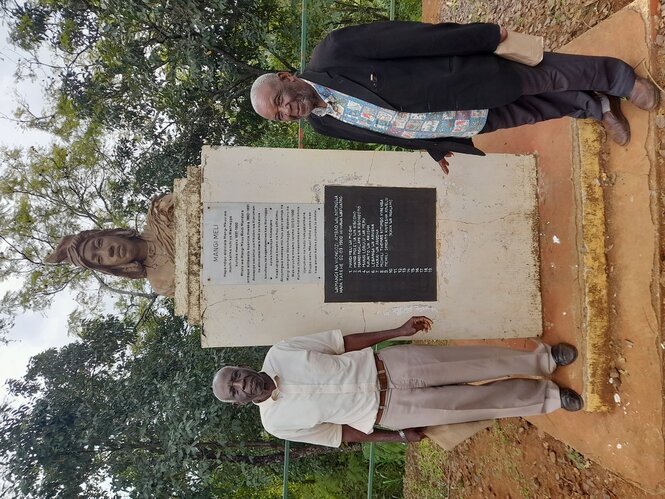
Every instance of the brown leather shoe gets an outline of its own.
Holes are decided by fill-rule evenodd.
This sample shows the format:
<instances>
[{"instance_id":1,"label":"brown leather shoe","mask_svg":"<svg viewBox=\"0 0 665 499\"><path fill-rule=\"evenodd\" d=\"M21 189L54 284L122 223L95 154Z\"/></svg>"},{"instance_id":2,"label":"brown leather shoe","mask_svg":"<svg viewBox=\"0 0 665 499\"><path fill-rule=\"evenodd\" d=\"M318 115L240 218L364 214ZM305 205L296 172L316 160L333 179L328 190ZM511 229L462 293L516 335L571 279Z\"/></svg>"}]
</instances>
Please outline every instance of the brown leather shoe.
<instances>
[{"instance_id":1,"label":"brown leather shoe","mask_svg":"<svg viewBox=\"0 0 665 499\"><path fill-rule=\"evenodd\" d=\"M658 107L660 99L660 90L650 81L637 75L633 88L629 97L629 101L638 108L648 111L652 111Z\"/></svg>"},{"instance_id":2,"label":"brown leather shoe","mask_svg":"<svg viewBox=\"0 0 665 499\"><path fill-rule=\"evenodd\" d=\"M631 136L629 123L623 114L620 107L620 98L613 96L607 96L610 104L610 111L603 113L601 121L608 135L613 141L622 146L626 145L630 140Z\"/></svg>"}]
</instances>

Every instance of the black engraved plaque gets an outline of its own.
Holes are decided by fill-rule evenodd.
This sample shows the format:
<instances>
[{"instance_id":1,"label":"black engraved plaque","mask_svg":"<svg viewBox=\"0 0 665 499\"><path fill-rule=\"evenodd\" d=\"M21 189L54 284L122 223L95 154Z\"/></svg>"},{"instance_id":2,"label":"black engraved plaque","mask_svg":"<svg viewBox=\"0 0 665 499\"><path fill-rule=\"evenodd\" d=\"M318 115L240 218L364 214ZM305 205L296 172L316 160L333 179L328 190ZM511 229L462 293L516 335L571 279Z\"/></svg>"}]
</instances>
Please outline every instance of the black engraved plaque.
<instances>
[{"instance_id":1,"label":"black engraved plaque","mask_svg":"<svg viewBox=\"0 0 665 499\"><path fill-rule=\"evenodd\" d=\"M325 302L382 302L437 301L436 278L436 188L325 186L324 224Z\"/></svg>"}]
</instances>

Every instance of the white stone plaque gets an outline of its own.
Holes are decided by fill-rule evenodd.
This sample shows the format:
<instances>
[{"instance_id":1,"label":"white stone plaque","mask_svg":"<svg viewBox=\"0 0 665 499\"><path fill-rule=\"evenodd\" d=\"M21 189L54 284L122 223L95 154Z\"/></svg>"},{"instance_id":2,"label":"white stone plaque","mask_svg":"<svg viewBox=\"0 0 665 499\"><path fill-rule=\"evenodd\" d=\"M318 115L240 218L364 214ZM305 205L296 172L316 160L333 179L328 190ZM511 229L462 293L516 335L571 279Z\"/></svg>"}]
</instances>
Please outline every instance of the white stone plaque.
<instances>
[{"instance_id":1,"label":"white stone plaque","mask_svg":"<svg viewBox=\"0 0 665 499\"><path fill-rule=\"evenodd\" d=\"M202 257L202 278L204 282L226 284L287 284L321 282L323 278L323 230L324 213L322 204L294 203L203 203Z\"/></svg>"}]
</instances>

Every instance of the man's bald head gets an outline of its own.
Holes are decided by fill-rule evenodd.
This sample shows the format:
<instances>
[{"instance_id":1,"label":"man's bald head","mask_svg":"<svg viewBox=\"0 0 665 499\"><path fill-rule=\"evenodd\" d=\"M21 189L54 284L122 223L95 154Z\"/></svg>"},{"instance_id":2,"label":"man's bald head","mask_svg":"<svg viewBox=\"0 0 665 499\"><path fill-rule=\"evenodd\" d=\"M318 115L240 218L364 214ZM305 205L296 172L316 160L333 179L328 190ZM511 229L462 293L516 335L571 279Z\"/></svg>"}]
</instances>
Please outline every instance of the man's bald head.
<instances>
[{"instance_id":1,"label":"man's bald head","mask_svg":"<svg viewBox=\"0 0 665 499\"><path fill-rule=\"evenodd\" d=\"M305 81L287 72L265 74L257 78L250 89L250 100L255 111L265 119L281 121L294 121L308 116L315 107L326 107L324 103L312 86Z\"/></svg>"},{"instance_id":2,"label":"man's bald head","mask_svg":"<svg viewBox=\"0 0 665 499\"><path fill-rule=\"evenodd\" d=\"M271 92L270 88L280 82L277 73L267 73L258 77L253 83L250 90L250 99L252 106L257 113L260 114L257 108L257 103L264 92ZM265 86L269 87L264 89Z\"/></svg>"}]
</instances>

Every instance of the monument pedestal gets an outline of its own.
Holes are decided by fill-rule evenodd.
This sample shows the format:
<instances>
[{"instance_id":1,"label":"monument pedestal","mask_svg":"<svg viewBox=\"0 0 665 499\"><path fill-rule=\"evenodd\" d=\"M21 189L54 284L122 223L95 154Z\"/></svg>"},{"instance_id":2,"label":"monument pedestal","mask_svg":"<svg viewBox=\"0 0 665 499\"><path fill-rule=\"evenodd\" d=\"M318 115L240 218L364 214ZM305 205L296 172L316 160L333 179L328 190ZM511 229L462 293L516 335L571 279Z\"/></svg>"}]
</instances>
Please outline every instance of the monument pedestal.
<instances>
[{"instance_id":1,"label":"monument pedestal","mask_svg":"<svg viewBox=\"0 0 665 499\"><path fill-rule=\"evenodd\" d=\"M536 167L532 156L492 155L485 158L460 155L447 178L428 155L418 152L391 152L205 147L200 170L190 169L187 179L176 184L177 204L176 313L186 314L190 322L203 326L203 347L269 345L287 337L338 328L346 333L389 329L399 325L413 315L426 315L436 321L428 339L537 337L542 333L537 224Z\"/></svg>"}]
</instances>

